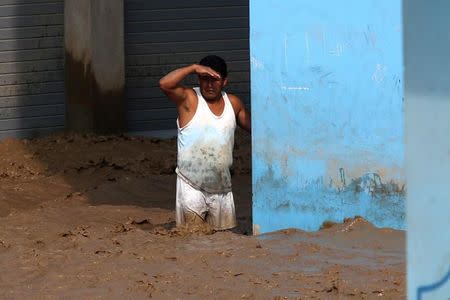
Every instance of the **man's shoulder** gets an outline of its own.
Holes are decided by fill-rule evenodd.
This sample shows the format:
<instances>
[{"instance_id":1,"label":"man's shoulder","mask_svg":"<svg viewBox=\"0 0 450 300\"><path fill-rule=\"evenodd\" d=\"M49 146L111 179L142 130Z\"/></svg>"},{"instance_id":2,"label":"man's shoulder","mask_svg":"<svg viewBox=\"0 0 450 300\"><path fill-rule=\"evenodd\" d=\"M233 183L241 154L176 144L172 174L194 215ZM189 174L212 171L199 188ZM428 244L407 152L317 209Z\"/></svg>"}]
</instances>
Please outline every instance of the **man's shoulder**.
<instances>
[{"instance_id":1,"label":"man's shoulder","mask_svg":"<svg viewBox=\"0 0 450 300\"><path fill-rule=\"evenodd\" d=\"M233 94L227 93L227 96L230 101L234 106L235 104L238 105L242 102L241 101L237 96Z\"/></svg>"},{"instance_id":2,"label":"man's shoulder","mask_svg":"<svg viewBox=\"0 0 450 300\"><path fill-rule=\"evenodd\" d=\"M227 96L231 103L235 111L238 111L241 107L243 105L241 100L237 96L233 94L227 93Z\"/></svg>"},{"instance_id":3,"label":"man's shoulder","mask_svg":"<svg viewBox=\"0 0 450 300\"><path fill-rule=\"evenodd\" d=\"M193 96L197 96L197 92L198 88L196 87L188 87L187 86L186 91L192 95Z\"/></svg>"},{"instance_id":4,"label":"man's shoulder","mask_svg":"<svg viewBox=\"0 0 450 300\"><path fill-rule=\"evenodd\" d=\"M197 98L197 93L194 87L187 87L186 90L187 96L187 100L190 101L196 101L198 97Z\"/></svg>"},{"instance_id":5,"label":"man's shoulder","mask_svg":"<svg viewBox=\"0 0 450 300\"><path fill-rule=\"evenodd\" d=\"M185 87L185 92L186 96L183 102L177 103L177 107L179 111L180 114L184 111L191 111L196 109L198 100L197 95L194 89L190 87Z\"/></svg>"}]
</instances>

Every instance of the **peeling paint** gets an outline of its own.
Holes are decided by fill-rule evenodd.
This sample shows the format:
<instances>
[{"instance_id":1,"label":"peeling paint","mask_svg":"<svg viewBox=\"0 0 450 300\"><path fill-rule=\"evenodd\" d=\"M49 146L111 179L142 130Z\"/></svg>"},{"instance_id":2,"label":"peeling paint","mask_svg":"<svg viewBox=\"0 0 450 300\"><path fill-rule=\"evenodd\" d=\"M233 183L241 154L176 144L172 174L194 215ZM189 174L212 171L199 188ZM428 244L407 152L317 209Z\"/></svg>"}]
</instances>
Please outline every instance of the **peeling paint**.
<instances>
[{"instance_id":1,"label":"peeling paint","mask_svg":"<svg viewBox=\"0 0 450 300\"><path fill-rule=\"evenodd\" d=\"M359 193L364 192L374 197L375 196L380 195L384 196L397 195L405 197L405 184L399 184L393 181L387 183L383 183L379 174L375 173L367 173L360 177L352 180L350 184L344 188L344 192L346 190L354 191L355 193Z\"/></svg>"},{"instance_id":2,"label":"peeling paint","mask_svg":"<svg viewBox=\"0 0 450 300\"><path fill-rule=\"evenodd\" d=\"M294 181L292 177L282 176L276 165L270 165L262 177L258 178L254 185L254 192L260 196L254 199L254 216L257 220L261 217L265 222L261 228L263 229L272 226L283 228L279 225L288 222L290 227L299 227L306 230L318 230L325 219L340 222L346 217L361 215L378 227L390 227L401 229L405 227L405 198L406 190L404 184L390 180L384 181L379 174L372 172L350 180L347 185L344 173L341 182L342 187L338 187L325 178L301 179ZM270 214L278 216L270 219Z\"/></svg>"},{"instance_id":3,"label":"peeling paint","mask_svg":"<svg viewBox=\"0 0 450 300\"><path fill-rule=\"evenodd\" d=\"M305 63L308 64L309 64L310 60L310 55L309 36L307 32L305 32L305 47L306 51L305 58Z\"/></svg>"},{"instance_id":4,"label":"peeling paint","mask_svg":"<svg viewBox=\"0 0 450 300\"><path fill-rule=\"evenodd\" d=\"M264 70L264 64L256 58L255 57L251 57L250 60L251 64L254 69Z\"/></svg>"},{"instance_id":5,"label":"peeling paint","mask_svg":"<svg viewBox=\"0 0 450 300\"><path fill-rule=\"evenodd\" d=\"M384 81L385 77L385 75L386 67L381 64L377 64L375 67L375 71L373 73L371 77L372 80L378 83L382 83Z\"/></svg>"},{"instance_id":6,"label":"peeling paint","mask_svg":"<svg viewBox=\"0 0 450 300\"><path fill-rule=\"evenodd\" d=\"M283 86L282 89L285 90L294 90L305 91L309 91L310 89L309 87L301 86Z\"/></svg>"}]
</instances>

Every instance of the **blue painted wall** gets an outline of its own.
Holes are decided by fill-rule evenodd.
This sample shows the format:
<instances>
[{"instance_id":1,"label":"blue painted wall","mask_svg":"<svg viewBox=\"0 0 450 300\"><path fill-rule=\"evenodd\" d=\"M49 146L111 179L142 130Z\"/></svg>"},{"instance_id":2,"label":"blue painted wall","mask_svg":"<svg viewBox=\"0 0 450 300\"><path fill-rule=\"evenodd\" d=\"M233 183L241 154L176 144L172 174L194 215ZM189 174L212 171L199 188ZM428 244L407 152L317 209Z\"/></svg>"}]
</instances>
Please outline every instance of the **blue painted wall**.
<instances>
[{"instance_id":1,"label":"blue painted wall","mask_svg":"<svg viewBox=\"0 0 450 300\"><path fill-rule=\"evenodd\" d=\"M325 0L318 1L302 0L252 0L250 4L251 90L253 127L253 216L256 233L292 227L316 231L324 221L341 221L346 217L363 216L378 227L405 228L405 197L403 125L402 34L401 0L349 0L345 1Z\"/></svg>"},{"instance_id":2,"label":"blue painted wall","mask_svg":"<svg viewBox=\"0 0 450 300\"><path fill-rule=\"evenodd\" d=\"M421 0L404 0L404 22L405 76L406 172L408 180L408 223L407 239L408 271L408 299L420 300L431 299L450 299L450 74L450 20L448 16L450 9L450 1L433 1L431 6L429 1Z\"/></svg>"}]
</instances>

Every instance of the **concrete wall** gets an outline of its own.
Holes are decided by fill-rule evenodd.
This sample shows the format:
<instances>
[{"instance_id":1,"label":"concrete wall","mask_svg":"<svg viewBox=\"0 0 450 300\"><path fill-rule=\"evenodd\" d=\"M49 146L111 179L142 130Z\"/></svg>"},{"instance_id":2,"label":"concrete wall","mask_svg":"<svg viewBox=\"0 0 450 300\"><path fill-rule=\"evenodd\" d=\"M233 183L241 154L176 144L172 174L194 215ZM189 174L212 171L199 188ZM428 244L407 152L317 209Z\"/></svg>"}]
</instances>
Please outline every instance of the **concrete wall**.
<instances>
[{"instance_id":1,"label":"concrete wall","mask_svg":"<svg viewBox=\"0 0 450 300\"><path fill-rule=\"evenodd\" d=\"M405 228L405 195L403 127L402 38L401 0L350 0L346 2L330 0L319 1L295 0L283 1L255 0L250 3L250 22L251 86L253 129L253 215L256 233L292 227L316 231L324 221L341 221L346 217L362 216L377 226L384 227Z\"/></svg>"},{"instance_id":2,"label":"concrete wall","mask_svg":"<svg viewBox=\"0 0 450 300\"><path fill-rule=\"evenodd\" d=\"M123 0L65 0L65 39L66 127L70 130L78 131L117 132L124 131L126 126L125 117L125 99L124 95L125 87L124 36Z\"/></svg>"},{"instance_id":3,"label":"concrete wall","mask_svg":"<svg viewBox=\"0 0 450 300\"><path fill-rule=\"evenodd\" d=\"M408 248L408 299L450 299L450 190L449 186L450 162L450 78L449 74L450 66L450 22L448 16L450 5L449 1L433 1L432 5L426 0L409 0L404 2L405 88L406 118L406 158L408 187L408 230L407 234Z\"/></svg>"}]
</instances>

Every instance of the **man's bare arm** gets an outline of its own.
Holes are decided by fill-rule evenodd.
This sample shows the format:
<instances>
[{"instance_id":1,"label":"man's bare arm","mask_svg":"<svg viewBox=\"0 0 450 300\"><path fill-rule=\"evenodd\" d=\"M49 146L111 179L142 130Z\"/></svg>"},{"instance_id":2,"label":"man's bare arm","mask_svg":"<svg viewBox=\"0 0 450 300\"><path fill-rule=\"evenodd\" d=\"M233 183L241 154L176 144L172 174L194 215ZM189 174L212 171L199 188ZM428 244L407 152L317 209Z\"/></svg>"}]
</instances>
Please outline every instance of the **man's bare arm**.
<instances>
[{"instance_id":1,"label":"man's bare arm","mask_svg":"<svg viewBox=\"0 0 450 300\"><path fill-rule=\"evenodd\" d=\"M210 68L202 65L193 64L193 65L188 66L177 69L169 73L160 79L159 84L162 91L174 102L179 106L187 99L188 93L189 88L182 86L181 83L187 76L193 73L196 73L200 75L206 75L211 76L215 78L220 78L219 74Z\"/></svg>"},{"instance_id":2,"label":"man's bare arm","mask_svg":"<svg viewBox=\"0 0 450 300\"><path fill-rule=\"evenodd\" d=\"M236 120L239 126L248 132L251 132L251 117L250 113L246 108L245 106L239 98L233 95L229 95L229 98L233 105L236 115Z\"/></svg>"}]
</instances>

